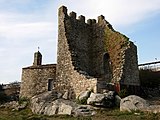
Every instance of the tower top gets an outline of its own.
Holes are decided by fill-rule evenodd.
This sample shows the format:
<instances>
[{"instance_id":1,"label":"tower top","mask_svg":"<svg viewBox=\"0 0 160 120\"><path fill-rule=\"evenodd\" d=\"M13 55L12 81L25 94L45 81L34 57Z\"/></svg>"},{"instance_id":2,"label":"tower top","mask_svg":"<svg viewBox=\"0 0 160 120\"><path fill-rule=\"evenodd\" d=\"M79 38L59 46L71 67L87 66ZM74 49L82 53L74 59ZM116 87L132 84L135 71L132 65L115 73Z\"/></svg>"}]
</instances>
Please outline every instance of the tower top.
<instances>
[{"instance_id":1,"label":"tower top","mask_svg":"<svg viewBox=\"0 0 160 120\"><path fill-rule=\"evenodd\" d=\"M43 64L42 63L42 55L39 51L39 47L38 46L38 51L34 53L34 60L33 65L36 66Z\"/></svg>"}]
</instances>

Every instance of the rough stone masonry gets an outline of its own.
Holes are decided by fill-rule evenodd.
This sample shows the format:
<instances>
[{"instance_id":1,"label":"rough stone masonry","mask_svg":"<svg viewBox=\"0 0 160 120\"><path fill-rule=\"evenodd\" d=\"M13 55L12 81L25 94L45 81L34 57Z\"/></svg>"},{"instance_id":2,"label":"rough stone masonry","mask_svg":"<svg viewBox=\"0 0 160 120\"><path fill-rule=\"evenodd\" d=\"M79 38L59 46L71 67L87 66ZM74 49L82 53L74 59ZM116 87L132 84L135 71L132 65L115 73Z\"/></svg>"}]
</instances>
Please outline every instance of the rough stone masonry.
<instances>
[{"instance_id":1,"label":"rough stone masonry","mask_svg":"<svg viewBox=\"0 0 160 120\"><path fill-rule=\"evenodd\" d=\"M104 90L110 89L110 85L114 86L118 91L123 88L128 89L134 91L138 88L140 84L139 77L137 57L137 47L124 35L114 30L111 24L105 20L104 16L99 16L97 21L94 19L88 19L86 23L85 17L81 15L77 18L76 12L72 12L68 14L66 6L59 7L58 16L58 43L57 64L49 69L45 69L41 75L40 69L44 69L43 65L39 64L36 66L34 63L32 67L23 68L22 76L21 95L23 97L30 97L35 95L41 92L45 92L50 84L49 80L50 76L53 80L52 85L53 89L63 93L68 90L70 98L74 98L78 96L81 92L87 90L91 90L95 92L101 92ZM48 76L48 70L52 70L57 72L52 72L51 71L52 75ZM44 82L43 86L43 90L40 86L42 81ZM39 74L34 74L37 70L40 72ZM36 91L41 91L39 92L34 92L36 87ZM36 56L35 60L39 59L37 57ZM26 73L29 71L29 74Z\"/></svg>"}]
</instances>

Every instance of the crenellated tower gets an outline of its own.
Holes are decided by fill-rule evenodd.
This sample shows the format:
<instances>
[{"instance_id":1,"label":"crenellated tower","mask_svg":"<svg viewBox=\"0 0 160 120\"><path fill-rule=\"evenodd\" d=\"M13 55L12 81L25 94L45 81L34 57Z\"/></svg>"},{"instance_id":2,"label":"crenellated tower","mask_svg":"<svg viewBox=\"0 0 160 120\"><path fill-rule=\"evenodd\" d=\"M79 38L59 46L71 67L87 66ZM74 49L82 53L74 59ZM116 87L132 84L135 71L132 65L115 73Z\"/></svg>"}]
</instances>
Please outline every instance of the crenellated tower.
<instances>
[{"instance_id":1,"label":"crenellated tower","mask_svg":"<svg viewBox=\"0 0 160 120\"><path fill-rule=\"evenodd\" d=\"M128 37L114 30L111 24L105 20L105 16L100 15L97 20L91 19L85 20L85 16L81 15L77 17L77 14L74 12L68 13L67 7L63 6L58 9L58 40L57 61L57 65L53 64L42 65L42 55L39 51L34 54L34 61L32 66L26 67L22 69L22 75L21 94L20 92L21 97L26 97L30 98L41 93L54 90L63 93L66 91L69 91L69 97L75 99L82 91L91 90L96 93L99 92L99 93L108 90L116 90L118 93L121 89L125 89L132 94L135 94L138 89L140 85L139 76L137 54L137 48L134 43L130 41Z\"/></svg>"},{"instance_id":2,"label":"crenellated tower","mask_svg":"<svg viewBox=\"0 0 160 120\"><path fill-rule=\"evenodd\" d=\"M78 92L88 89L92 89L96 92L100 92L104 89L106 89L107 84L110 83L114 86L116 84L123 86L131 86L134 90L134 86L140 86L139 78L137 56L137 49L135 45L124 35L114 30L111 24L105 20L105 18L103 15L99 16L97 21L94 19L89 19L85 23L85 17L81 15L77 18L76 12L72 12L68 14L66 6L59 7L58 19L59 23L58 28L58 38L57 69L56 74L58 85L61 90L70 89L76 97L80 93Z\"/></svg>"}]
</instances>

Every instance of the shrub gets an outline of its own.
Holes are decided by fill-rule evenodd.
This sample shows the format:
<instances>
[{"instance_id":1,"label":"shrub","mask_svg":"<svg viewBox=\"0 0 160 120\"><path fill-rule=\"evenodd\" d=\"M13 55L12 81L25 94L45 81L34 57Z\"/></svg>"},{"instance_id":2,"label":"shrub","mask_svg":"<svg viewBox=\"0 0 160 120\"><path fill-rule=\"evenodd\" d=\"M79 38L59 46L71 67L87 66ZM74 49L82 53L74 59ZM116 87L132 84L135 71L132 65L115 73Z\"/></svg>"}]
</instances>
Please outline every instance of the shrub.
<instances>
[{"instance_id":1,"label":"shrub","mask_svg":"<svg viewBox=\"0 0 160 120\"><path fill-rule=\"evenodd\" d=\"M29 99L25 97L22 97L21 99L20 97L18 103L20 104L24 104L22 103L27 102L29 105Z\"/></svg>"},{"instance_id":2,"label":"shrub","mask_svg":"<svg viewBox=\"0 0 160 120\"><path fill-rule=\"evenodd\" d=\"M83 104L83 105L87 104L87 99L89 98L85 98L81 100L80 101L78 97L76 101L78 104Z\"/></svg>"},{"instance_id":3,"label":"shrub","mask_svg":"<svg viewBox=\"0 0 160 120\"><path fill-rule=\"evenodd\" d=\"M126 89L124 89L120 90L121 91L117 94L122 98L123 98L129 95L128 94L128 93Z\"/></svg>"}]
</instances>

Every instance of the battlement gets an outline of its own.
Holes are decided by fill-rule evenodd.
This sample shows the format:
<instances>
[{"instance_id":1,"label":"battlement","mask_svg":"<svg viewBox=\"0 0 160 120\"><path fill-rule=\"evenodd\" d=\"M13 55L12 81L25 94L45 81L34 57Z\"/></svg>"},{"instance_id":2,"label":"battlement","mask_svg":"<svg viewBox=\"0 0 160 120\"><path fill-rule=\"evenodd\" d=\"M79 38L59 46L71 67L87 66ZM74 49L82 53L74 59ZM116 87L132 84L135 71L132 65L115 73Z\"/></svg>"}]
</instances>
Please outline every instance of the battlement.
<instances>
[{"instance_id":1,"label":"battlement","mask_svg":"<svg viewBox=\"0 0 160 120\"><path fill-rule=\"evenodd\" d=\"M63 6L62 5L59 9L59 16L62 12L63 13L66 15L68 15L67 12L67 7Z\"/></svg>"},{"instance_id":2,"label":"battlement","mask_svg":"<svg viewBox=\"0 0 160 120\"><path fill-rule=\"evenodd\" d=\"M78 17L78 20L84 22L85 24L85 16L81 15Z\"/></svg>"},{"instance_id":3,"label":"battlement","mask_svg":"<svg viewBox=\"0 0 160 120\"><path fill-rule=\"evenodd\" d=\"M87 22L88 25L91 25L96 24L96 20L94 19L88 19Z\"/></svg>"},{"instance_id":4,"label":"battlement","mask_svg":"<svg viewBox=\"0 0 160 120\"><path fill-rule=\"evenodd\" d=\"M68 10L67 7L63 6L62 5L59 9L59 16L62 15L66 16L72 19L73 20L81 21L83 23L90 25L102 23L105 23L106 25L110 24L104 19L106 18L102 15L101 15L97 17L97 21L96 19L87 19L89 20L85 21L85 16L81 15L77 17L77 13L73 11L68 14Z\"/></svg>"},{"instance_id":5,"label":"battlement","mask_svg":"<svg viewBox=\"0 0 160 120\"><path fill-rule=\"evenodd\" d=\"M101 16L98 16L98 23L99 23L105 20L105 17L103 15L99 15Z\"/></svg>"},{"instance_id":6,"label":"battlement","mask_svg":"<svg viewBox=\"0 0 160 120\"><path fill-rule=\"evenodd\" d=\"M74 19L76 19L76 13L72 11L72 12L69 13L69 16Z\"/></svg>"}]
</instances>

